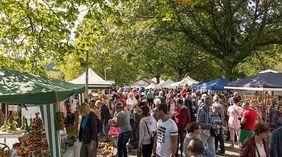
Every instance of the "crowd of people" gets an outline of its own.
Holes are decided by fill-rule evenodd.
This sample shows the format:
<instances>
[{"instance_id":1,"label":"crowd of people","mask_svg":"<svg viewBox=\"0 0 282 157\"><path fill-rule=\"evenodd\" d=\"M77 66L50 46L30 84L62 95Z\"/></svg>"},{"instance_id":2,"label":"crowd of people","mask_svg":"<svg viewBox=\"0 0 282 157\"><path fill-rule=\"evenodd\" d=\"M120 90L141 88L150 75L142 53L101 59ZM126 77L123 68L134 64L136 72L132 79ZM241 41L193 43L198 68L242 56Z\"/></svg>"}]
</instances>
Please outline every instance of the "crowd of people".
<instances>
[{"instance_id":1,"label":"crowd of people","mask_svg":"<svg viewBox=\"0 0 282 157\"><path fill-rule=\"evenodd\" d=\"M160 157L166 157L179 156L184 157L203 156L212 157L225 154L225 141L230 141L230 148L234 148L235 145L239 145L241 157L282 157L282 127L278 127L282 122L281 113L277 113L277 127L274 131L264 120L262 114L255 108L255 104L251 101L246 101L242 100L238 93L217 93L209 94L205 92L191 92L186 85L183 89L174 89L168 90L154 89L126 89L112 90L108 95L90 94L89 100L80 105L79 112L83 115L80 127L79 139L82 143L81 152L81 157L91 157L97 155L97 148L100 138L103 137L109 142L109 133L114 129L118 129L119 133L117 140L117 157L127 157L127 153L133 149L137 149L137 156L149 157L153 156Z\"/></svg>"}]
</instances>

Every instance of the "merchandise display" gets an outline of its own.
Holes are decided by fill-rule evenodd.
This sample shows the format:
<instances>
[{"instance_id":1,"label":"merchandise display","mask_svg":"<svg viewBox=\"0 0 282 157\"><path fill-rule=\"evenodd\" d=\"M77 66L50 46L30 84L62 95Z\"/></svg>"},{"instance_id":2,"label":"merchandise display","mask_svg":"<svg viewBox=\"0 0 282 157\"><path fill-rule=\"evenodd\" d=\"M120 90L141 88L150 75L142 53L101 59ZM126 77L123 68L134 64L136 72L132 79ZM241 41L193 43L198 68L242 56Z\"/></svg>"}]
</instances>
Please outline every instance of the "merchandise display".
<instances>
[{"instance_id":1,"label":"merchandise display","mask_svg":"<svg viewBox=\"0 0 282 157\"><path fill-rule=\"evenodd\" d=\"M100 155L106 157L110 156L111 157L114 155L115 145L113 142L107 142L109 143L103 142L99 142L98 151L98 155Z\"/></svg>"},{"instance_id":2,"label":"merchandise display","mask_svg":"<svg viewBox=\"0 0 282 157\"><path fill-rule=\"evenodd\" d=\"M62 112L56 112L56 129L59 130L63 130L65 126L64 125L64 119L65 121L64 113Z\"/></svg>"},{"instance_id":3,"label":"merchandise display","mask_svg":"<svg viewBox=\"0 0 282 157\"><path fill-rule=\"evenodd\" d=\"M11 152L9 148L6 144L0 143L0 157L10 157L11 156Z\"/></svg>"},{"instance_id":4,"label":"merchandise display","mask_svg":"<svg viewBox=\"0 0 282 157\"><path fill-rule=\"evenodd\" d=\"M46 137L46 135L43 123L41 118L39 118L39 113L36 113L36 117L33 119L29 129L30 129L29 132L25 133L22 137L19 137L20 145L17 149L17 154L20 156L26 156L31 155L36 156L40 156L45 157L43 156L48 156L49 152L48 151L48 145Z\"/></svg>"}]
</instances>

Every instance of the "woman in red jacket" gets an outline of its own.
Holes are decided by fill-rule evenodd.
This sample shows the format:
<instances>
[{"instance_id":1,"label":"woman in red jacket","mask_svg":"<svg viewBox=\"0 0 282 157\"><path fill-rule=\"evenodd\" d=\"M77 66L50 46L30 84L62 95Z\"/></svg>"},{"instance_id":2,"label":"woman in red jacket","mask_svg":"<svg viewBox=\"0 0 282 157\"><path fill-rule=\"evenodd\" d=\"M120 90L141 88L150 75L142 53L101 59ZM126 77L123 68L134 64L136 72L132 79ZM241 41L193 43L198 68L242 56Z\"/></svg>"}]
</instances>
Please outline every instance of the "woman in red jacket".
<instances>
[{"instance_id":1,"label":"woman in red jacket","mask_svg":"<svg viewBox=\"0 0 282 157\"><path fill-rule=\"evenodd\" d=\"M268 124L261 123L257 123L255 127L255 135L244 142L240 152L240 157L270 157L268 143L267 139L268 139L270 129L269 128L267 125Z\"/></svg>"}]
</instances>

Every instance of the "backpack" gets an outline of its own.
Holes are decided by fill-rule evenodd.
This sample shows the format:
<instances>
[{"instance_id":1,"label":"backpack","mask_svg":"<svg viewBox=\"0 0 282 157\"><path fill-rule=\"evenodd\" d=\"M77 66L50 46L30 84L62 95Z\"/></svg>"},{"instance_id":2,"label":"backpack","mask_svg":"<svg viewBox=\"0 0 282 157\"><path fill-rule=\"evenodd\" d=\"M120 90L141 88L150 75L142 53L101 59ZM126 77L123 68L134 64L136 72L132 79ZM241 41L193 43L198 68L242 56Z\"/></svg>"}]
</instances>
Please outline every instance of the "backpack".
<instances>
[{"instance_id":1,"label":"backpack","mask_svg":"<svg viewBox=\"0 0 282 157\"><path fill-rule=\"evenodd\" d=\"M151 91L150 90L147 94L147 99L154 99L154 97Z\"/></svg>"},{"instance_id":2,"label":"backpack","mask_svg":"<svg viewBox=\"0 0 282 157\"><path fill-rule=\"evenodd\" d=\"M94 114L95 119L96 117L97 123L97 131L98 135L100 133L102 133L102 126L103 128L101 120L99 119L95 113Z\"/></svg>"}]
</instances>

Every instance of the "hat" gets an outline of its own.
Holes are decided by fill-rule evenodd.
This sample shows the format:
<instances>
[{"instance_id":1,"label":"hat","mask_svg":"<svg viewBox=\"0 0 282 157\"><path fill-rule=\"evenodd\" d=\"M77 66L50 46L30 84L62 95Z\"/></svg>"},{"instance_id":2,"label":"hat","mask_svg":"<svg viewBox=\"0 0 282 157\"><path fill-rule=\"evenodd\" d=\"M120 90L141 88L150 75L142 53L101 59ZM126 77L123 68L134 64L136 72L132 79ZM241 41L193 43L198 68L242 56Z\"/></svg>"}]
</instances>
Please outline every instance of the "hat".
<instances>
[{"instance_id":1,"label":"hat","mask_svg":"<svg viewBox=\"0 0 282 157\"><path fill-rule=\"evenodd\" d=\"M155 106L156 105L161 104L161 100L158 98L157 97L154 101Z\"/></svg>"},{"instance_id":2,"label":"hat","mask_svg":"<svg viewBox=\"0 0 282 157\"><path fill-rule=\"evenodd\" d=\"M201 99L205 99L207 96L207 94L202 94L201 97Z\"/></svg>"}]
</instances>

